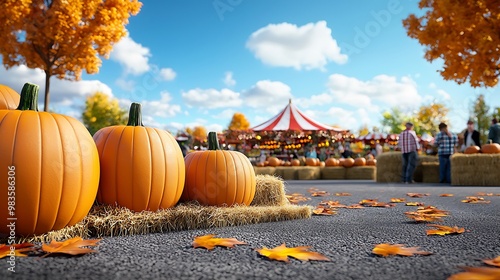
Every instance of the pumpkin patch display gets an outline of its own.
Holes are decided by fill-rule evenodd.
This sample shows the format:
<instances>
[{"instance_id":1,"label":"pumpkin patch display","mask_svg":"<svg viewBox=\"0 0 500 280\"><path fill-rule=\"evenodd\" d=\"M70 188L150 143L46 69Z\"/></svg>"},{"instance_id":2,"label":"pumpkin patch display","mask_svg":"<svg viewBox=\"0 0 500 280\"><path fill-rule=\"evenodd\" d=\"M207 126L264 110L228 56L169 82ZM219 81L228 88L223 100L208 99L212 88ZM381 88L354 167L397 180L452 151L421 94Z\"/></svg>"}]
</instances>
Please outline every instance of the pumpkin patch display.
<instances>
[{"instance_id":1,"label":"pumpkin patch display","mask_svg":"<svg viewBox=\"0 0 500 280\"><path fill-rule=\"evenodd\" d=\"M183 155L179 146L174 137L166 131L155 128L147 127L142 124L141 105L137 103L132 103L130 108L128 124L102 128L94 134L94 138L99 154L101 165L101 178L97 195L98 203L123 206L137 212L145 210L150 211L155 211L175 206L181 197L185 180L185 167Z\"/></svg>"},{"instance_id":2,"label":"pumpkin patch display","mask_svg":"<svg viewBox=\"0 0 500 280\"><path fill-rule=\"evenodd\" d=\"M5 85L0 84L0 110L9 109L16 109L18 106L20 98L20 96L16 91L9 87Z\"/></svg>"},{"instance_id":3,"label":"pumpkin patch display","mask_svg":"<svg viewBox=\"0 0 500 280\"><path fill-rule=\"evenodd\" d=\"M197 200L201 205L216 206L230 206L236 204L250 205L255 195L256 187L256 181L255 172L248 158L242 153L235 151L220 150L216 132L209 132L208 137L208 150L190 154L185 158L186 170L186 181L182 197L182 201L188 201Z\"/></svg>"},{"instance_id":4,"label":"pumpkin patch display","mask_svg":"<svg viewBox=\"0 0 500 280\"><path fill-rule=\"evenodd\" d=\"M6 172L0 172L0 183L5 184L10 183L0 193L0 200L5 207L0 208L0 232L9 234L9 218L15 218L15 234L21 236L28 236L42 234L52 230L56 230L79 223L89 212L95 200L99 181L99 158L95 144L90 134L83 124L74 118L59 114L37 111L39 86L34 84L26 83L22 90L19 105L16 110L0 110L0 168ZM10 201L16 201L10 210L7 206Z\"/></svg>"}]
</instances>

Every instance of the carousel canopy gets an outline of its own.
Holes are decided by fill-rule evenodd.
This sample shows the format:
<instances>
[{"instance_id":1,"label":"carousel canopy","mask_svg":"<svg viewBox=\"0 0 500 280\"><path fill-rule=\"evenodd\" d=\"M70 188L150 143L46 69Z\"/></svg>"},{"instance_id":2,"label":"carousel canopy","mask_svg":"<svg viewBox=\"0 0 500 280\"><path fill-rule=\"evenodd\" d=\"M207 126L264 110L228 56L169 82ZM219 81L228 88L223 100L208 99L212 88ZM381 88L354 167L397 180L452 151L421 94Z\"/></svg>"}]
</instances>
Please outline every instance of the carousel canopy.
<instances>
[{"instance_id":1,"label":"carousel canopy","mask_svg":"<svg viewBox=\"0 0 500 280\"><path fill-rule=\"evenodd\" d=\"M277 115L265 122L252 128L253 131L285 131L289 130L300 131L323 130L333 131L340 132L345 132L346 130L335 127L329 126L315 121L307 116L302 112L293 104L292 105L291 98L288 104L282 111L280 111Z\"/></svg>"}]
</instances>

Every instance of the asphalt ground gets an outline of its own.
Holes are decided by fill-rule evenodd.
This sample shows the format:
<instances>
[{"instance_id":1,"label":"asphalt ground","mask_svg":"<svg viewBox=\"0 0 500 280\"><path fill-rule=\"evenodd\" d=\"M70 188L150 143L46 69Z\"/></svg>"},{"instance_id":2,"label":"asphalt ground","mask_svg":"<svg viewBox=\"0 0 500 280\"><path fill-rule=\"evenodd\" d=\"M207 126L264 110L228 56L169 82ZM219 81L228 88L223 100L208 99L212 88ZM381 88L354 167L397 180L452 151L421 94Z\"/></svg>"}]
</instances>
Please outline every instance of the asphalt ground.
<instances>
[{"instance_id":1,"label":"asphalt ground","mask_svg":"<svg viewBox=\"0 0 500 280\"><path fill-rule=\"evenodd\" d=\"M400 204L390 208L339 209L335 216L316 216L306 219L241 226L156 234L104 238L98 248L98 252L78 257L59 256L16 258L15 272L8 271L7 259L0 260L0 279L252 279L391 279L446 279L451 275L462 271L462 266L483 266L481 259L490 259L500 255L500 196L484 196L491 204L471 204L460 202L467 196L474 196L479 192L500 194L500 187L457 187L435 184L382 184L369 181L287 181L286 186L288 193L297 192L310 196L307 191L311 186L331 193L348 192L351 196L314 197L304 204L315 205L323 200L337 200L344 204L354 204L363 199L377 199L388 203L391 198L405 197L409 201L417 201L450 211L450 215L438 224L463 227L468 232L451 236L426 236L427 224L411 222L403 213L417 208ZM283 243L289 246L311 246L311 250L321 253L330 258L331 262L312 261L304 262L293 259L288 263L270 260L259 256L255 249L265 247L272 248ZM434 254L427 256L399 257L380 257L371 253L374 246L381 243L395 243L419 247ZM215 234L219 237L234 238L249 243L229 249L220 247L210 251L201 248L195 249L191 246L194 236ZM431 194L421 198L410 198L405 195L410 192ZM452 193L454 197L439 197L443 193Z\"/></svg>"}]
</instances>

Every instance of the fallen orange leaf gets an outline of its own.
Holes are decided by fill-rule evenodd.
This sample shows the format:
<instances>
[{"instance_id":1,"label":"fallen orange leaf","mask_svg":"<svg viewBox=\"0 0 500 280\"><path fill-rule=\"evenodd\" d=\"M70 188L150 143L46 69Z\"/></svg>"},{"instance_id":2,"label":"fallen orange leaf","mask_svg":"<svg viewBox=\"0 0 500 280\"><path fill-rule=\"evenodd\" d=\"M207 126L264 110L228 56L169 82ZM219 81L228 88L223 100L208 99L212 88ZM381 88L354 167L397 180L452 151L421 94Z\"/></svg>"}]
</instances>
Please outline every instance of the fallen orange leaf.
<instances>
[{"instance_id":1,"label":"fallen orange leaf","mask_svg":"<svg viewBox=\"0 0 500 280\"><path fill-rule=\"evenodd\" d=\"M349 193L342 192L344 193L335 193L335 196L351 196L351 194Z\"/></svg>"},{"instance_id":2,"label":"fallen orange leaf","mask_svg":"<svg viewBox=\"0 0 500 280\"><path fill-rule=\"evenodd\" d=\"M0 244L0 259L4 258L8 256L12 256L12 254L16 257L24 257L28 256L22 253L24 252L29 251L31 251L35 248L33 248L34 244L30 243L22 243L20 244L14 244L8 245L4 244Z\"/></svg>"},{"instance_id":3,"label":"fallen orange leaf","mask_svg":"<svg viewBox=\"0 0 500 280\"><path fill-rule=\"evenodd\" d=\"M493 193L477 192L479 193L476 193L477 196L493 196Z\"/></svg>"},{"instance_id":4,"label":"fallen orange leaf","mask_svg":"<svg viewBox=\"0 0 500 280\"><path fill-rule=\"evenodd\" d=\"M406 202L406 199L404 198L392 198L391 197L390 202L395 203L399 203Z\"/></svg>"},{"instance_id":5,"label":"fallen orange leaf","mask_svg":"<svg viewBox=\"0 0 500 280\"><path fill-rule=\"evenodd\" d=\"M412 256L415 254L425 255L429 255L433 253L423 251L419 251L418 248L420 247L402 247L405 245L399 244L377 244L372 251L374 254L386 257L390 255Z\"/></svg>"},{"instance_id":6,"label":"fallen orange leaf","mask_svg":"<svg viewBox=\"0 0 500 280\"><path fill-rule=\"evenodd\" d=\"M407 193L407 196L421 198L419 197L428 196L431 194L425 193L426 194L422 193Z\"/></svg>"},{"instance_id":7,"label":"fallen orange leaf","mask_svg":"<svg viewBox=\"0 0 500 280\"><path fill-rule=\"evenodd\" d=\"M246 243L238 240L234 238L214 238L215 234L208 234L210 235L199 236L195 237L193 242L192 245L195 249L201 247L210 250L214 249L217 246L232 248L236 245L243 245L248 243Z\"/></svg>"},{"instance_id":8,"label":"fallen orange leaf","mask_svg":"<svg viewBox=\"0 0 500 280\"><path fill-rule=\"evenodd\" d=\"M308 192L312 193L313 192L319 191L319 189L314 187L312 187L308 189Z\"/></svg>"},{"instance_id":9,"label":"fallen orange leaf","mask_svg":"<svg viewBox=\"0 0 500 280\"><path fill-rule=\"evenodd\" d=\"M383 202L378 202L378 200L376 199L364 199L360 201L359 204L366 207L393 207L396 205L394 204L390 204Z\"/></svg>"},{"instance_id":10,"label":"fallen orange leaf","mask_svg":"<svg viewBox=\"0 0 500 280\"><path fill-rule=\"evenodd\" d=\"M424 203L422 202L406 202L406 204L404 205L409 206L424 206Z\"/></svg>"},{"instance_id":11,"label":"fallen orange leaf","mask_svg":"<svg viewBox=\"0 0 500 280\"><path fill-rule=\"evenodd\" d=\"M255 249L259 254L273 260L276 260L285 262L289 262L288 257L292 257L299 260L304 261L314 260L323 261L331 261L330 259L320 253L309 251L310 246L303 246L287 248L284 242L283 244L279 246L272 249L269 249L265 247L261 249Z\"/></svg>"},{"instance_id":12,"label":"fallen orange leaf","mask_svg":"<svg viewBox=\"0 0 500 280\"><path fill-rule=\"evenodd\" d=\"M297 204L304 201L310 200L310 198L305 197L303 194L299 193L293 193L291 194L287 194L286 197L291 204Z\"/></svg>"},{"instance_id":13,"label":"fallen orange leaf","mask_svg":"<svg viewBox=\"0 0 500 280\"><path fill-rule=\"evenodd\" d=\"M328 196L329 194L328 192L324 191L315 191L317 192L313 192L312 191L311 196L315 197L324 196Z\"/></svg>"},{"instance_id":14,"label":"fallen orange leaf","mask_svg":"<svg viewBox=\"0 0 500 280\"><path fill-rule=\"evenodd\" d=\"M103 239L94 239L84 240L80 237L76 237L60 242L53 240L49 243L51 244L42 243L42 251L48 253L42 256L43 257L53 253L57 253L73 255L88 254L86 253L96 252L95 250L88 248L83 248L81 247L93 246L97 246L97 243Z\"/></svg>"},{"instance_id":15,"label":"fallen orange leaf","mask_svg":"<svg viewBox=\"0 0 500 280\"><path fill-rule=\"evenodd\" d=\"M489 265L494 266L500 267L500 256L497 257L493 259L489 259L483 260L483 262Z\"/></svg>"},{"instance_id":16,"label":"fallen orange leaf","mask_svg":"<svg viewBox=\"0 0 500 280\"><path fill-rule=\"evenodd\" d=\"M318 215L332 215L337 213L332 209L328 207L323 207L319 206L313 210L313 214Z\"/></svg>"},{"instance_id":17,"label":"fallen orange leaf","mask_svg":"<svg viewBox=\"0 0 500 280\"><path fill-rule=\"evenodd\" d=\"M439 195L441 197L452 197L455 195L453 194L448 193L444 193Z\"/></svg>"},{"instance_id":18,"label":"fallen orange leaf","mask_svg":"<svg viewBox=\"0 0 500 280\"><path fill-rule=\"evenodd\" d=\"M364 206L357 204L353 204L348 206L344 207L347 209L358 209L365 208Z\"/></svg>"},{"instance_id":19,"label":"fallen orange leaf","mask_svg":"<svg viewBox=\"0 0 500 280\"><path fill-rule=\"evenodd\" d=\"M470 280L474 279L475 280L491 280L500 279L500 268L484 267L465 267L463 268L467 271L465 272L461 272L453 275L446 279L449 280Z\"/></svg>"},{"instance_id":20,"label":"fallen orange leaf","mask_svg":"<svg viewBox=\"0 0 500 280\"><path fill-rule=\"evenodd\" d=\"M466 231L465 230L464 228L460 228L456 226L452 227L440 225L432 224L427 226L434 227L437 229L430 229L426 231L427 233L427 235L440 235L442 236L452 234L460 234Z\"/></svg>"},{"instance_id":21,"label":"fallen orange leaf","mask_svg":"<svg viewBox=\"0 0 500 280\"><path fill-rule=\"evenodd\" d=\"M487 204L491 202L483 199L485 198L481 197L468 196L465 200L461 200L461 202L474 204L478 204L480 203Z\"/></svg>"},{"instance_id":22,"label":"fallen orange leaf","mask_svg":"<svg viewBox=\"0 0 500 280\"><path fill-rule=\"evenodd\" d=\"M405 212L405 214L408 218L412 219L417 222L429 222L438 221L442 219L442 217L448 216L449 211L442 210L437 208L433 206L429 206L425 207L418 207L417 211L415 211Z\"/></svg>"},{"instance_id":23,"label":"fallen orange leaf","mask_svg":"<svg viewBox=\"0 0 500 280\"><path fill-rule=\"evenodd\" d=\"M320 202L320 205L324 205L329 207L338 208L343 208L347 207L346 205L342 204L338 201L334 201L330 200L331 201L324 201Z\"/></svg>"}]
</instances>

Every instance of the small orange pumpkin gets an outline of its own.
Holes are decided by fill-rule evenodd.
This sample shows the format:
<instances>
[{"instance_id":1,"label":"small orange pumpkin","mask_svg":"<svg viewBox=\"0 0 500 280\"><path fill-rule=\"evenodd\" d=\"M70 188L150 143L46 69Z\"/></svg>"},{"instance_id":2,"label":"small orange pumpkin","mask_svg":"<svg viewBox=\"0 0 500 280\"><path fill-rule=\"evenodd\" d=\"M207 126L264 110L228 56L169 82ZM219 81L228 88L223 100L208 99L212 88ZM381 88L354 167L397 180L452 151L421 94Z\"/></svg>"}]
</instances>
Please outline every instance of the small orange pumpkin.
<instances>
[{"instance_id":1,"label":"small orange pumpkin","mask_svg":"<svg viewBox=\"0 0 500 280\"><path fill-rule=\"evenodd\" d=\"M492 143L490 144L486 144L482 145L481 152L487 154L495 154L500 153L500 145L496 143Z\"/></svg>"},{"instance_id":2,"label":"small orange pumpkin","mask_svg":"<svg viewBox=\"0 0 500 280\"><path fill-rule=\"evenodd\" d=\"M361 157L359 158L354 159L354 166L365 166L366 164L366 159Z\"/></svg>"},{"instance_id":3,"label":"small orange pumpkin","mask_svg":"<svg viewBox=\"0 0 500 280\"><path fill-rule=\"evenodd\" d=\"M17 236L29 236L35 234L41 234L73 225L81 221L87 215L95 200L99 182L99 159L97 150L91 135L82 123L71 117L59 114L46 112L37 112L39 86L34 84L26 83L21 92L21 96L17 110L0 110L0 171L0 180L2 187L0 194L0 232L9 234L9 218L16 218L14 231ZM15 211L8 212L7 202L12 201L8 192L15 192ZM14 185L7 186L7 182L14 182Z\"/></svg>"},{"instance_id":4,"label":"small orange pumpkin","mask_svg":"<svg viewBox=\"0 0 500 280\"><path fill-rule=\"evenodd\" d=\"M183 190L185 178L185 166L182 152L175 138L169 133L161 129L146 127L142 124L141 105L137 103L132 103L129 112L129 120L127 125L110 126L101 129L95 133L94 138L98 149L101 166L101 177L97 199L99 203L114 205L116 204L138 212L145 210L154 211L175 206L179 200ZM193 152L188 155L198 154L201 152Z\"/></svg>"},{"instance_id":5,"label":"small orange pumpkin","mask_svg":"<svg viewBox=\"0 0 500 280\"><path fill-rule=\"evenodd\" d=\"M269 157L268 160L268 165L274 167L280 166L281 164L281 160L276 157Z\"/></svg>"},{"instance_id":6,"label":"small orange pumpkin","mask_svg":"<svg viewBox=\"0 0 500 280\"><path fill-rule=\"evenodd\" d=\"M327 159L326 158L325 165L326 166L338 166L339 164L338 160L332 157Z\"/></svg>"},{"instance_id":7,"label":"small orange pumpkin","mask_svg":"<svg viewBox=\"0 0 500 280\"><path fill-rule=\"evenodd\" d=\"M250 205L255 195L256 187L256 179L255 172L248 158L242 153L235 151L220 150L216 132L209 132L208 137L208 150L197 153L190 154L185 158L186 166L186 181L181 200L185 201L196 200L202 205L217 206L230 206L236 204L241 204Z\"/></svg>"},{"instance_id":8,"label":"small orange pumpkin","mask_svg":"<svg viewBox=\"0 0 500 280\"><path fill-rule=\"evenodd\" d=\"M301 164L300 160L298 159L294 159L291 161L291 165L294 166L300 166Z\"/></svg>"},{"instance_id":9,"label":"small orange pumpkin","mask_svg":"<svg viewBox=\"0 0 500 280\"><path fill-rule=\"evenodd\" d=\"M475 154L480 152L480 147L478 146L471 146L467 147L464 151L464 154Z\"/></svg>"},{"instance_id":10,"label":"small orange pumpkin","mask_svg":"<svg viewBox=\"0 0 500 280\"><path fill-rule=\"evenodd\" d=\"M377 160L373 158L368 160L367 159L366 164L368 166L376 166L376 164Z\"/></svg>"},{"instance_id":11,"label":"small orange pumpkin","mask_svg":"<svg viewBox=\"0 0 500 280\"><path fill-rule=\"evenodd\" d=\"M9 87L5 85L0 84L0 110L6 109L11 110L16 109L18 105L20 100L20 96L16 91Z\"/></svg>"},{"instance_id":12,"label":"small orange pumpkin","mask_svg":"<svg viewBox=\"0 0 500 280\"><path fill-rule=\"evenodd\" d=\"M320 167L324 167L325 166L325 162L324 161L320 161L319 164Z\"/></svg>"},{"instance_id":13,"label":"small orange pumpkin","mask_svg":"<svg viewBox=\"0 0 500 280\"><path fill-rule=\"evenodd\" d=\"M354 166L355 160L351 158L345 158L343 162L343 166L347 168Z\"/></svg>"},{"instance_id":14,"label":"small orange pumpkin","mask_svg":"<svg viewBox=\"0 0 500 280\"><path fill-rule=\"evenodd\" d=\"M306 166L317 166L317 159L315 158L306 158L305 163Z\"/></svg>"}]
</instances>

